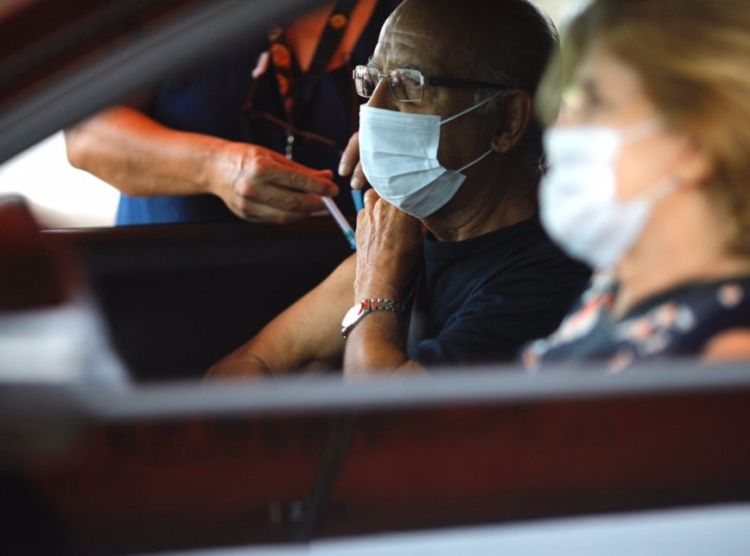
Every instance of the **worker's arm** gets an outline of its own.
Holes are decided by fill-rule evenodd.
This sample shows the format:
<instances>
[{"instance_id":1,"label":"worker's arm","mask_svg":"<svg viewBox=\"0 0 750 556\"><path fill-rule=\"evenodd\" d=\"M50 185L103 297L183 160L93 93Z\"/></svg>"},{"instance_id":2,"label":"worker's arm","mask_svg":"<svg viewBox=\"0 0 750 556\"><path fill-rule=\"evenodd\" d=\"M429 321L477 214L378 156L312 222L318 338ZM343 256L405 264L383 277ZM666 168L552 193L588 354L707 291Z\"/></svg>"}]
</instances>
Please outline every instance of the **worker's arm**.
<instances>
[{"instance_id":1,"label":"worker's arm","mask_svg":"<svg viewBox=\"0 0 750 556\"><path fill-rule=\"evenodd\" d=\"M200 134L177 131L160 125L135 107L119 106L101 113L67 130L65 134L69 162L74 166L90 172L126 194L137 196L210 194L220 197L231 211L242 218L282 223L301 219L323 207L318 195L334 196L338 191L329 171L317 171L288 160L280 154L260 146L235 142Z\"/></svg>"}]
</instances>

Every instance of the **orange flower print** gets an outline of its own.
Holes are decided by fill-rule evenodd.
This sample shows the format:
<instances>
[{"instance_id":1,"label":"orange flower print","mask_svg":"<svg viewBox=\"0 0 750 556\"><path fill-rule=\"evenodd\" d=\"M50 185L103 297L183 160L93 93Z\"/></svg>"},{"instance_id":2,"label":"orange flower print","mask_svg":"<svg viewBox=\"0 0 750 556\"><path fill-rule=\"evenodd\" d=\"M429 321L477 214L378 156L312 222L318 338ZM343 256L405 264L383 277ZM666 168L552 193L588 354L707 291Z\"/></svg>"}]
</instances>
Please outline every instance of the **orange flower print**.
<instances>
[{"instance_id":1,"label":"orange flower print","mask_svg":"<svg viewBox=\"0 0 750 556\"><path fill-rule=\"evenodd\" d=\"M335 14L330 18L329 23L332 28L338 30L342 29L348 24L348 19L345 15L341 14Z\"/></svg>"},{"instance_id":2,"label":"orange flower print","mask_svg":"<svg viewBox=\"0 0 750 556\"><path fill-rule=\"evenodd\" d=\"M273 44L271 47L271 52L273 59L274 65L278 68L287 69L291 67L291 56L289 50L286 46L279 44Z\"/></svg>"},{"instance_id":3,"label":"orange flower print","mask_svg":"<svg viewBox=\"0 0 750 556\"><path fill-rule=\"evenodd\" d=\"M739 284L731 283L721 287L718 292L718 298L721 305L727 308L734 308L741 302L744 296L743 288Z\"/></svg>"},{"instance_id":4,"label":"orange flower print","mask_svg":"<svg viewBox=\"0 0 750 556\"><path fill-rule=\"evenodd\" d=\"M635 356L632 350L626 348L618 351L610 360L607 366L607 372L610 374L616 374L623 371L627 368L632 365L635 360Z\"/></svg>"}]
</instances>

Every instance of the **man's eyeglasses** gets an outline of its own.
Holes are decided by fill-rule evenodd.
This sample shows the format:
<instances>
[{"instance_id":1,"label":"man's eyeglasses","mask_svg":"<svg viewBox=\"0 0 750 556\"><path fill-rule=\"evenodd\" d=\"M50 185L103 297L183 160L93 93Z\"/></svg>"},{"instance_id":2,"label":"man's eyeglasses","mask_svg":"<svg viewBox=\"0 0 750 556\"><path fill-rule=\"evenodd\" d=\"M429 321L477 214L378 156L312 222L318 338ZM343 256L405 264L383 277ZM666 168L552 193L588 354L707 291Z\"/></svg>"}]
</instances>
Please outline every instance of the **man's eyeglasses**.
<instances>
[{"instance_id":1,"label":"man's eyeglasses","mask_svg":"<svg viewBox=\"0 0 750 556\"><path fill-rule=\"evenodd\" d=\"M354 68L353 76L357 93L364 98L370 98L381 80L386 79L394 99L400 102L418 102L422 100L425 86L437 86L453 88L476 88L509 89L509 85L479 81L452 78L436 77L432 76L428 77L418 70L405 68L394 69L384 74L373 66L359 65Z\"/></svg>"}]
</instances>

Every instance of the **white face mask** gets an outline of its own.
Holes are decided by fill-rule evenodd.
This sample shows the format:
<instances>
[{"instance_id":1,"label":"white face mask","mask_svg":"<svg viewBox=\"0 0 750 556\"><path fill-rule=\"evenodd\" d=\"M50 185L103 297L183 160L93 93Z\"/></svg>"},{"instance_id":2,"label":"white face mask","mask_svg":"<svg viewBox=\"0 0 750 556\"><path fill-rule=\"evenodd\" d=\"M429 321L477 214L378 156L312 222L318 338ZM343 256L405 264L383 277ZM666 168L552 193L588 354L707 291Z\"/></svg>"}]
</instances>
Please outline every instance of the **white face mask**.
<instances>
[{"instance_id":1,"label":"white face mask","mask_svg":"<svg viewBox=\"0 0 750 556\"><path fill-rule=\"evenodd\" d=\"M360 112L360 158L365 176L378 194L384 199L408 214L420 219L430 216L449 202L460 188L466 178L461 172L478 163L491 153L491 149L456 171L446 170L438 160L441 126L462 116L493 100L499 93L445 120L436 115L413 114L362 105Z\"/></svg>"},{"instance_id":2,"label":"white face mask","mask_svg":"<svg viewBox=\"0 0 750 556\"><path fill-rule=\"evenodd\" d=\"M542 223L548 234L570 255L585 262L597 270L610 270L619 262L638 238L647 222L654 204L672 191L677 185L676 180L669 178L662 180L634 199L622 200L617 197L616 165L622 146L642 139L660 129L657 121L650 120L638 124L624 131L603 127L554 128L546 131L544 140L549 169L541 183L540 194L540 215Z\"/></svg>"}]
</instances>

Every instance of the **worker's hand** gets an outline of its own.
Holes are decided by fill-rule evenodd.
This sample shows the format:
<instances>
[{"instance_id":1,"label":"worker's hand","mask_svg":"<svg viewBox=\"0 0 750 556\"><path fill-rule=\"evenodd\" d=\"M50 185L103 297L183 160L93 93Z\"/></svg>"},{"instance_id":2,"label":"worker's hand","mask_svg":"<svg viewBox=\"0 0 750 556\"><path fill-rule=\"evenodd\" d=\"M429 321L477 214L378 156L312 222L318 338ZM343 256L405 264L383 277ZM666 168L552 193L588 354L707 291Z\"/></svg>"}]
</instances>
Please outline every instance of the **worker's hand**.
<instances>
[{"instance_id":1,"label":"worker's hand","mask_svg":"<svg viewBox=\"0 0 750 556\"><path fill-rule=\"evenodd\" d=\"M350 139L344 152L341 159L338 170L339 175L345 177L351 175L351 185L352 189L362 189L367 185L367 181L361 166L360 160L358 131Z\"/></svg>"},{"instance_id":2,"label":"worker's hand","mask_svg":"<svg viewBox=\"0 0 750 556\"><path fill-rule=\"evenodd\" d=\"M419 220L405 213L380 198L374 190L370 189L365 193L365 207L358 215L356 235L357 246L356 261L355 300L374 297L382 297L400 302L405 289L413 278L420 264L423 239L422 225Z\"/></svg>"},{"instance_id":3,"label":"worker's hand","mask_svg":"<svg viewBox=\"0 0 750 556\"><path fill-rule=\"evenodd\" d=\"M338 188L332 180L332 172L315 170L289 160L277 152L255 145L226 142L213 158L214 162L209 173L209 191L221 198L233 213L246 220L285 223L301 220L313 213L325 209L320 196L334 196L338 194Z\"/></svg>"}]
</instances>

